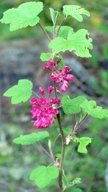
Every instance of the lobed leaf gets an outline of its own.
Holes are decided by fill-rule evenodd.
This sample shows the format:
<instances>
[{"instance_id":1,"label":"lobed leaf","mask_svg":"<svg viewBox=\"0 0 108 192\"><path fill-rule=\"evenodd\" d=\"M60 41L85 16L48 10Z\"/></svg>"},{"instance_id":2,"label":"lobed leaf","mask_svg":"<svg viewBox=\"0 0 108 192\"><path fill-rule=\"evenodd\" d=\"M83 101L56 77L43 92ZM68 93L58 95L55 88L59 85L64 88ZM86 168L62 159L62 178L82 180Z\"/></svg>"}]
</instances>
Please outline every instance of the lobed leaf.
<instances>
[{"instance_id":1,"label":"lobed leaf","mask_svg":"<svg viewBox=\"0 0 108 192\"><path fill-rule=\"evenodd\" d=\"M24 3L20 5L16 8L12 8L4 12L2 19L1 20L0 19L1 23L10 24L10 30L13 31L23 28L27 27L28 26L33 26L40 22L38 21L40 20L38 16L39 14L43 9L43 3L41 2L27 2L25 3Z\"/></svg>"},{"instance_id":2,"label":"lobed leaf","mask_svg":"<svg viewBox=\"0 0 108 192\"><path fill-rule=\"evenodd\" d=\"M15 85L7 90L4 94L4 96L9 97L11 97L11 103L13 104L17 104L23 102L25 102L31 97L32 93L32 89L33 85L31 81L26 79L21 79L23 80L19 80L17 85Z\"/></svg>"},{"instance_id":3,"label":"lobed leaf","mask_svg":"<svg viewBox=\"0 0 108 192\"><path fill-rule=\"evenodd\" d=\"M87 153L88 151L87 152L87 147L91 142L92 141L91 138L87 137L83 137L79 138L76 138L72 141L79 142L78 151L80 153Z\"/></svg>"},{"instance_id":4,"label":"lobed leaf","mask_svg":"<svg viewBox=\"0 0 108 192\"><path fill-rule=\"evenodd\" d=\"M89 52L92 48L92 40L93 39L89 38L89 34L87 30L83 29L81 29L76 32L72 33L72 32L69 33L67 39L60 37L58 37L54 39L49 43L49 47L51 48L53 53L56 53L68 51L74 51L77 56L84 57L91 57L91 54Z\"/></svg>"},{"instance_id":5,"label":"lobed leaf","mask_svg":"<svg viewBox=\"0 0 108 192\"><path fill-rule=\"evenodd\" d=\"M83 20L83 16L82 15L90 16L90 13L85 9L77 5L64 5L63 8L63 13L67 18L67 16L71 16L80 22L84 21Z\"/></svg>"},{"instance_id":6,"label":"lobed leaf","mask_svg":"<svg viewBox=\"0 0 108 192\"><path fill-rule=\"evenodd\" d=\"M76 114L82 112L80 111L84 112L85 115L90 115L92 117L100 119L104 119L108 118L108 109L105 109L100 106L97 106L96 102L92 100L90 101L89 101L83 96L79 96L73 99L69 99L71 98L67 95L66 95L62 97L62 104L63 110L65 114Z\"/></svg>"},{"instance_id":7,"label":"lobed leaf","mask_svg":"<svg viewBox=\"0 0 108 192\"><path fill-rule=\"evenodd\" d=\"M81 111L81 107L79 106L87 99L83 96L79 96L73 99L69 99L71 98L67 95L66 95L62 97L62 104L63 110L65 113L66 114L75 114L80 112Z\"/></svg>"},{"instance_id":8,"label":"lobed leaf","mask_svg":"<svg viewBox=\"0 0 108 192\"><path fill-rule=\"evenodd\" d=\"M97 106L95 101L86 101L88 100L84 101L81 105L82 110L89 115L95 118L101 119L105 119L108 118L108 109L104 109L100 106Z\"/></svg>"},{"instance_id":9,"label":"lobed leaf","mask_svg":"<svg viewBox=\"0 0 108 192\"><path fill-rule=\"evenodd\" d=\"M16 144L27 145L32 144L39 141L44 139L48 137L49 137L49 133L47 131L43 131L41 132L33 133L25 135L21 135L21 136L14 139L13 142Z\"/></svg>"},{"instance_id":10,"label":"lobed leaf","mask_svg":"<svg viewBox=\"0 0 108 192\"><path fill-rule=\"evenodd\" d=\"M30 176L30 180L33 180L39 188L43 188L50 184L52 181L58 177L58 168L54 166L44 167L46 166L40 166L38 167L31 172Z\"/></svg>"}]
</instances>

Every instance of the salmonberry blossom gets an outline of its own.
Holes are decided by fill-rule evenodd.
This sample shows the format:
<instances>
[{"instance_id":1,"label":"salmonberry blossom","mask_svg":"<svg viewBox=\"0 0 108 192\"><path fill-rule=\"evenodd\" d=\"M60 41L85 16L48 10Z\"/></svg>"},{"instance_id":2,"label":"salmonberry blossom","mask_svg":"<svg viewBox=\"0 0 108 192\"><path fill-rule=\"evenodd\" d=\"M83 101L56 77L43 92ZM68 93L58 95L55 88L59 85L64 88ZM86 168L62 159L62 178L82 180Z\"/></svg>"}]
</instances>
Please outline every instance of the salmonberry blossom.
<instances>
[{"instance_id":1,"label":"salmonberry blossom","mask_svg":"<svg viewBox=\"0 0 108 192\"><path fill-rule=\"evenodd\" d=\"M38 128L47 128L51 126L54 122L54 116L58 114L58 110L57 107L60 103L60 99L56 98L52 98L50 97L52 92L53 92L54 89L53 86L49 86L48 89L48 98L45 97L45 90L41 87L40 86L39 91L41 96L39 98L35 98L35 97L30 100L30 102L32 106L31 112L32 116L32 119L34 119L34 121L33 125L37 127Z\"/></svg>"},{"instance_id":2,"label":"salmonberry blossom","mask_svg":"<svg viewBox=\"0 0 108 192\"><path fill-rule=\"evenodd\" d=\"M69 74L70 70L71 70L69 66L64 66L64 68L63 69L54 71L51 73L50 80L53 81L59 85L61 93L62 92L66 92L70 82L74 77L72 74Z\"/></svg>"}]
</instances>

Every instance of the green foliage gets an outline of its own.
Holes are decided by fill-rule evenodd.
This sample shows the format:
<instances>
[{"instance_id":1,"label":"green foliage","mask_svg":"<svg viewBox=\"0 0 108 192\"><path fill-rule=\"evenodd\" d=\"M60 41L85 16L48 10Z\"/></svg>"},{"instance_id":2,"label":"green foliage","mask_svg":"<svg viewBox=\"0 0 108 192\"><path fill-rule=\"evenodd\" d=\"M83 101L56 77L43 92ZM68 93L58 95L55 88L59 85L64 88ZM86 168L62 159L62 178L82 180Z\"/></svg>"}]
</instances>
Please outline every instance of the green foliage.
<instances>
[{"instance_id":1,"label":"green foliage","mask_svg":"<svg viewBox=\"0 0 108 192\"><path fill-rule=\"evenodd\" d=\"M103 119L108 118L108 109L103 109L102 107L98 106L97 106L96 102L92 100L90 101L89 101L83 96L79 96L73 99L70 99L68 95L66 95L62 97L62 104L63 110L65 113L66 114L73 114L80 113L82 111L86 114L91 116L95 118Z\"/></svg>"},{"instance_id":2,"label":"green foliage","mask_svg":"<svg viewBox=\"0 0 108 192\"><path fill-rule=\"evenodd\" d=\"M66 114L75 114L80 112L81 110L80 105L87 99L83 96L79 96L73 99L69 99L71 98L67 95L66 95L62 97L62 104L63 110L65 113Z\"/></svg>"},{"instance_id":3,"label":"green foliage","mask_svg":"<svg viewBox=\"0 0 108 192\"><path fill-rule=\"evenodd\" d=\"M70 191L73 192L82 192L82 190L78 188L74 188Z\"/></svg>"},{"instance_id":4,"label":"green foliage","mask_svg":"<svg viewBox=\"0 0 108 192\"><path fill-rule=\"evenodd\" d=\"M68 37L69 33L73 33L73 28L69 26L61 26L61 27L58 34L59 37L62 37L66 39Z\"/></svg>"},{"instance_id":5,"label":"green foliage","mask_svg":"<svg viewBox=\"0 0 108 192\"><path fill-rule=\"evenodd\" d=\"M57 18L59 14L59 12L54 10L53 8L50 8L50 13L52 21L54 26L56 25Z\"/></svg>"},{"instance_id":6,"label":"green foliage","mask_svg":"<svg viewBox=\"0 0 108 192\"><path fill-rule=\"evenodd\" d=\"M75 178L72 182L68 182L66 188L69 189L67 188L72 188L72 187L81 183L81 178ZM74 189L74 188L73 187L73 189ZM75 189L76 189L76 188L75 187Z\"/></svg>"},{"instance_id":7,"label":"green foliage","mask_svg":"<svg viewBox=\"0 0 108 192\"><path fill-rule=\"evenodd\" d=\"M71 185L73 186L81 183L81 178L76 178L72 181Z\"/></svg>"},{"instance_id":8,"label":"green foliage","mask_svg":"<svg viewBox=\"0 0 108 192\"><path fill-rule=\"evenodd\" d=\"M13 31L23 28L27 27L28 26L32 26L32 27L38 23L39 23L39 19L40 20L38 16L39 14L43 9L43 3L41 2L29 2L21 4L18 8L13 8L8 10L4 12L3 17L0 21L3 23L8 24L10 24L10 30Z\"/></svg>"},{"instance_id":9,"label":"green foliage","mask_svg":"<svg viewBox=\"0 0 108 192\"><path fill-rule=\"evenodd\" d=\"M16 138L12 141L16 144L27 145L29 145L42 140L48 137L49 137L49 133L47 131L43 131L41 132L33 133L25 135L19 135L21 136Z\"/></svg>"},{"instance_id":10,"label":"green foliage","mask_svg":"<svg viewBox=\"0 0 108 192\"><path fill-rule=\"evenodd\" d=\"M45 27L46 29L49 33L53 33L54 31L55 29L55 31L58 35L58 37L62 37L66 39L68 37L69 33L73 33L73 28L69 26L61 26L61 28L58 24L57 26L53 27L55 26L49 26Z\"/></svg>"},{"instance_id":11,"label":"green foliage","mask_svg":"<svg viewBox=\"0 0 108 192\"><path fill-rule=\"evenodd\" d=\"M108 109L103 109L102 107L98 106L96 106L96 102L94 101L86 101L88 100L84 101L81 105L82 110L89 115L95 118L103 119L108 118Z\"/></svg>"},{"instance_id":12,"label":"green foliage","mask_svg":"<svg viewBox=\"0 0 108 192\"><path fill-rule=\"evenodd\" d=\"M23 102L25 102L31 97L32 93L32 89L33 85L31 81L26 79L21 79L23 80L19 80L17 85L15 85L7 90L4 94L4 96L9 97L11 97L11 103L13 104L17 104Z\"/></svg>"},{"instance_id":13,"label":"green foliage","mask_svg":"<svg viewBox=\"0 0 108 192\"><path fill-rule=\"evenodd\" d=\"M41 53L40 57L41 61L47 61L51 58L52 54L50 53Z\"/></svg>"},{"instance_id":14,"label":"green foliage","mask_svg":"<svg viewBox=\"0 0 108 192\"><path fill-rule=\"evenodd\" d=\"M90 49L92 49L92 39L88 37L89 34L87 30L83 29L82 29L78 30L79 31L73 33L69 33L68 37L67 38L67 39L60 37L58 37L53 40L49 43L49 47L51 48L53 53L56 53L68 51L74 51L77 56L84 57L91 57L91 54L89 52Z\"/></svg>"},{"instance_id":15,"label":"green foliage","mask_svg":"<svg viewBox=\"0 0 108 192\"><path fill-rule=\"evenodd\" d=\"M73 5L64 5L63 8L63 12L66 17L69 16L71 16L80 22L84 21L83 20L83 16L82 15L90 16L89 12L83 8L79 7L81 6Z\"/></svg>"},{"instance_id":16,"label":"green foliage","mask_svg":"<svg viewBox=\"0 0 108 192\"><path fill-rule=\"evenodd\" d=\"M44 167L46 166L40 166L38 167L31 172L30 176L30 180L33 180L39 188L43 188L50 184L51 182L52 184L52 181L58 177L58 168L54 166Z\"/></svg>"},{"instance_id":17,"label":"green foliage","mask_svg":"<svg viewBox=\"0 0 108 192\"><path fill-rule=\"evenodd\" d=\"M83 137L79 138L76 138L72 141L79 142L78 151L80 153L85 153L86 155L87 151L87 147L91 142L92 141L91 138L87 137Z\"/></svg>"}]
</instances>

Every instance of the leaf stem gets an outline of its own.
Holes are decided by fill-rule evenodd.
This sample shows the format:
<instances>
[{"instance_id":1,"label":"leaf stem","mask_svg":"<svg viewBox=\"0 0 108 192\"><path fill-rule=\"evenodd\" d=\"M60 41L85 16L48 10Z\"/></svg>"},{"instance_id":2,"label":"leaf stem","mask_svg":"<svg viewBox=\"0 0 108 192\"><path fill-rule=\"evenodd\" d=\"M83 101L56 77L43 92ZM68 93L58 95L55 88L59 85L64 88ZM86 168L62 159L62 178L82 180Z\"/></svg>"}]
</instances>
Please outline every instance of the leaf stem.
<instances>
[{"instance_id":1,"label":"leaf stem","mask_svg":"<svg viewBox=\"0 0 108 192\"><path fill-rule=\"evenodd\" d=\"M48 40L49 41L51 41L51 39L44 27L40 22L39 24L40 28L41 28Z\"/></svg>"},{"instance_id":2,"label":"leaf stem","mask_svg":"<svg viewBox=\"0 0 108 192\"><path fill-rule=\"evenodd\" d=\"M62 26L66 19L65 17L60 24L58 29L57 32L57 37Z\"/></svg>"},{"instance_id":3,"label":"leaf stem","mask_svg":"<svg viewBox=\"0 0 108 192\"><path fill-rule=\"evenodd\" d=\"M87 117L87 115L83 116L85 117L79 122L81 123L76 122L75 127L74 125L73 133L76 133L80 128L83 122L84 122Z\"/></svg>"}]
</instances>

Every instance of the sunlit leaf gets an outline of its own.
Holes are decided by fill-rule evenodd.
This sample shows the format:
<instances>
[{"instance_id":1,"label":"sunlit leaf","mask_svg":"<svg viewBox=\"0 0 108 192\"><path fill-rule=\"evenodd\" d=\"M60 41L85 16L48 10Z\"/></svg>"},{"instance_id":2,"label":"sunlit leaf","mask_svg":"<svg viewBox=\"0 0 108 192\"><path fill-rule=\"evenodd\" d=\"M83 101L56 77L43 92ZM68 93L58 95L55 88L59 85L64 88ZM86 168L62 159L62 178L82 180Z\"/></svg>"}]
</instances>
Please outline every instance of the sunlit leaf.
<instances>
[{"instance_id":1,"label":"sunlit leaf","mask_svg":"<svg viewBox=\"0 0 108 192\"><path fill-rule=\"evenodd\" d=\"M87 147L92 141L93 140L89 137L79 137L81 138L76 138L72 141L78 142L79 143L78 150L79 153L85 153L85 155L88 151L87 152Z\"/></svg>"},{"instance_id":2,"label":"sunlit leaf","mask_svg":"<svg viewBox=\"0 0 108 192\"><path fill-rule=\"evenodd\" d=\"M31 172L30 176L30 180L34 181L39 188L43 188L50 184L52 181L58 177L58 168L54 166L44 167L46 166L40 166L38 167Z\"/></svg>"},{"instance_id":3,"label":"sunlit leaf","mask_svg":"<svg viewBox=\"0 0 108 192\"><path fill-rule=\"evenodd\" d=\"M40 58L42 61L47 61L51 58L52 54L50 53L41 53Z\"/></svg>"},{"instance_id":4,"label":"sunlit leaf","mask_svg":"<svg viewBox=\"0 0 108 192\"><path fill-rule=\"evenodd\" d=\"M83 29L81 29L76 32L72 33L72 32L69 33L67 39L61 38L63 37L58 37L54 39L49 43L49 47L51 48L53 53L56 53L68 51L74 51L77 56L84 57L91 57L91 54L89 52L92 48L92 40L93 39L89 38L89 34L87 30Z\"/></svg>"},{"instance_id":5,"label":"sunlit leaf","mask_svg":"<svg viewBox=\"0 0 108 192\"><path fill-rule=\"evenodd\" d=\"M28 26L33 26L40 22L38 21L40 20L38 16L39 14L43 9L43 3L41 2L27 2L22 4L17 8L12 8L4 12L2 19L0 20L1 22L6 24L10 24L10 30L13 31L23 28L24 28Z\"/></svg>"},{"instance_id":6,"label":"sunlit leaf","mask_svg":"<svg viewBox=\"0 0 108 192\"><path fill-rule=\"evenodd\" d=\"M32 93L32 89L33 85L31 81L26 79L21 79L23 80L19 80L17 85L15 85L8 89L4 94L4 96L9 97L11 97L11 103L13 104L17 104L23 102L25 102L31 97Z\"/></svg>"},{"instance_id":7,"label":"sunlit leaf","mask_svg":"<svg viewBox=\"0 0 108 192\"><path fill-rule=\"evenodd\" d=\"M47 131L43 131L41 132L33 133L25 135L19 135L21 136L16 138L12 141L16 144L27 145L32 144L39 141L44 139L48 137L49 137L49 133Z\"/></svg>"},{"instance_id":8,"label":"sunlit leaf","mask_svg":"<svg viewBox=\"0 0 108 192\"><path fill-rule=\"evenodd\" d=\"M66 17L69 16L71 16L80 22L84 21L83 20L83 16L82 15L90 16L90 13L88 11L81 7L77 5L64 5L63 8L63 12Z\"/></svg>"}]
</instances>

